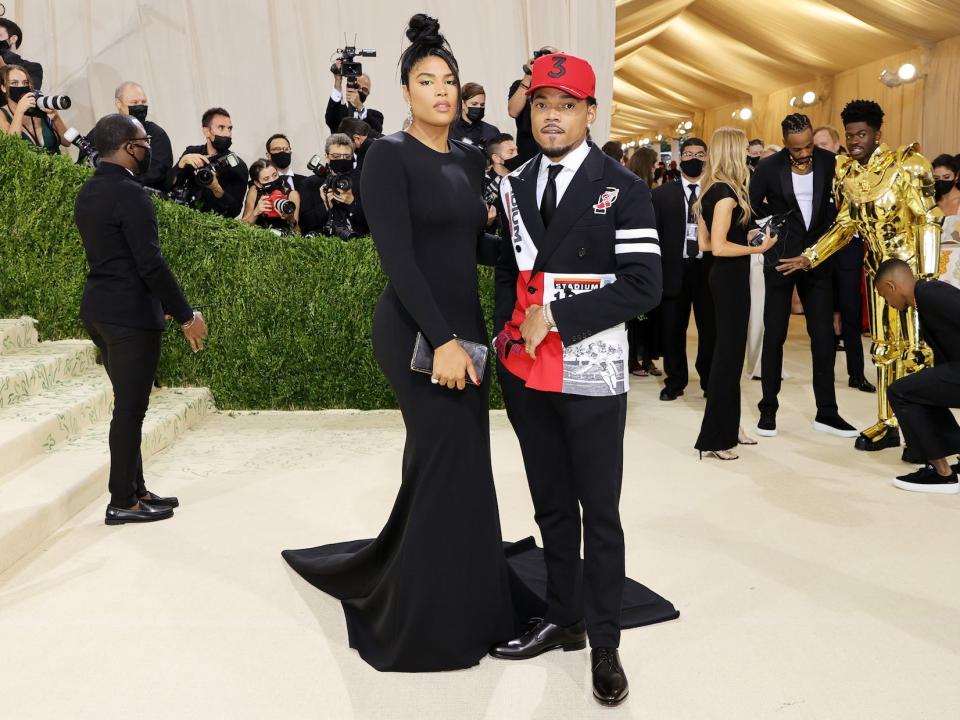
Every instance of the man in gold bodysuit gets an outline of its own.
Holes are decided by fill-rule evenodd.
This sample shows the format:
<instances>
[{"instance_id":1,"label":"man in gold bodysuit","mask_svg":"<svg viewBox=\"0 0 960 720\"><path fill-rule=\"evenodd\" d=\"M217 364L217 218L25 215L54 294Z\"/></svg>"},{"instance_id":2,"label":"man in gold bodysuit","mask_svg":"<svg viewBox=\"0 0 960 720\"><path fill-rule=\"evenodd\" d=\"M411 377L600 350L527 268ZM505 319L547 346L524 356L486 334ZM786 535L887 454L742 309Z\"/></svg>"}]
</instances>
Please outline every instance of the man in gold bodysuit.
<instances>
[{"instance_id":1,"label":"man in gold bodysuit","mask_svg":"<svg viewBox=\"0 0 960 720\"><path fill-rule=\"evenodd\" d=\"M782 260L777 269L787 274L816 267L848 243L855 234L866 242L867 289L873 357L878 377L878 422L860 433L855 444L856 449L870 451L900 446L900 433L887 397L887 388L898 378L932 364L932 352L922 341L915 307L900 312L887 304L874 288L874 273L882 262L893 257L904 260L919 278L930 279L939 276L941 214L935 204L933 175L930 163L910 145L894 150L881 143L882 109L873 101L853 100L841 112L850 157L837 157L834 192L839 211L835 224L817 243L796 257Z\"/></svg>"}]
</instances>

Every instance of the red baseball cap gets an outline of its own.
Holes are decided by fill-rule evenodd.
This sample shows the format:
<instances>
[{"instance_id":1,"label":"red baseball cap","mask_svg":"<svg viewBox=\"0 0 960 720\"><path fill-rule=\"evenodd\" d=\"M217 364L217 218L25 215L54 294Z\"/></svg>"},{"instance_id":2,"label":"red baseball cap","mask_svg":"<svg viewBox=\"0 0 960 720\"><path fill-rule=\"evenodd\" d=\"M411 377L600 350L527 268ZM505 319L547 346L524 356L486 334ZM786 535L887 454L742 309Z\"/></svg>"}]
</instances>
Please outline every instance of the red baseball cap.
<instances>
[{"instance_id":1,"label":"red baseball cap","mask_svg":"<svg viewBox=\"0 0 960 720\"><path fill-rule=\"evenodd\" d=\"M538 57L532 65L532 76L530 88L526 92L527 97L531 95L537 90L543 88L554 88L559 89L579 99L595 97L595 90L596 80L594 71L588 62L578 57L563 53L555 53Z\"/></svg>"}]
</instances>

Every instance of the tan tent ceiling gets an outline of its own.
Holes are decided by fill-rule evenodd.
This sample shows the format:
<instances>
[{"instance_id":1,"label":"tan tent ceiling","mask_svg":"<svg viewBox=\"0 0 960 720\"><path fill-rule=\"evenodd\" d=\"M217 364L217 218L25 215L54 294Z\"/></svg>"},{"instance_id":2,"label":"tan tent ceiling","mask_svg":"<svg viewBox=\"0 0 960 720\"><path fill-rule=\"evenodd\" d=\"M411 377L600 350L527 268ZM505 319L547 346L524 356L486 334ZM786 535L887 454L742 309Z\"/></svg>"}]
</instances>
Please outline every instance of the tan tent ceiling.
<instances>
[{"instance_id":1,"label":"tan tent ceiling","mask_svg":"<svg viewBox=\"0 0 960 720\"><path fill-rule=\"evenodd\" d=\"M617 16L613 121L611 136L621 138L666 131L699 112L736 102L750 105L754 95L766 95L784 87L810 82L813 87L819 77L826 77L906 50L931 47L936 42L960 34L960 0L617 0Z\"/></svg>"}]
</instances>

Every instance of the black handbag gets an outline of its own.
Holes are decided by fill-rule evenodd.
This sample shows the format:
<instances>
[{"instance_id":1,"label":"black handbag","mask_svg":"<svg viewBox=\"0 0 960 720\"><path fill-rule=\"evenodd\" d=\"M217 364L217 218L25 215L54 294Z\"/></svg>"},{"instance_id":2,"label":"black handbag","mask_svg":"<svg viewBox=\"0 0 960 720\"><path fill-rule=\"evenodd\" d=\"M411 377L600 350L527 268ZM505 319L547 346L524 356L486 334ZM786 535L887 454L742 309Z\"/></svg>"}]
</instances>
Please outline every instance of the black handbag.
<instances>
[{"instance_id":1,"label":"black handbag","mask_svg":"<svg viewBox=\"0 0 960 720\"><path fill-rule=\"evenodd\" d=\"M412 371L432 375L433 373L434 352L422 333L418 331L410 367ZM488 347L483 344L467 340L456 338L457 342L471 358L479 380L478 384L482 383L487 362L488 352ZM472 385L476 383L467 375L466 382Z\"/></svg>"}]
</instances>

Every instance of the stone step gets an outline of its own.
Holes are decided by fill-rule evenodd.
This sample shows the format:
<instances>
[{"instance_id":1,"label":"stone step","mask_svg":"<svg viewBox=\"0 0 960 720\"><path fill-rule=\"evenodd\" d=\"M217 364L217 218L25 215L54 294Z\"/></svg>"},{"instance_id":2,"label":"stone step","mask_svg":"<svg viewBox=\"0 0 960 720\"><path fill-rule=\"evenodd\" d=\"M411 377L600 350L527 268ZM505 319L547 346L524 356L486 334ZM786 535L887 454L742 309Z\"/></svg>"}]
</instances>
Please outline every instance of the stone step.
<instances>
[{"instance_id":1,"label":"stone step","mask_svg":"<svg viewBox=\"0 0 960 720\"><path fill-rule=\"evenodd\" d=\"M0 408L10 406L42 391L50 389L60 381L83 374L96 365L96 349L93 343L87 340L63 340L15 349L8 353L0 354Z\"/></svg>"},{"instance_id":2,"label":"stone step","mask_svg":"<svg viewBox=\"0 0 960 720\"><path fill-rule=\"evenodd\" d=\"M80 375L63 380L52 387L6 407L0 409L0 482L27 461L77 435L96 423L110 420L113 398L109 380L102 367L96 366Z\"/></svg>"},{"instance_id":3,"label":"stone step","mask_svg":"<svg viewBox=\"0 0 960 720\"><path fill-rule=\"evenodd\" d=\"M36 326L36 320L25 316L17 319L0 319L0 355L9 353L22 348L38 346L39 342Z\"/></svg>"},{"instance_id":4,"label":"stone step","mask_svg":"<svg viewBox=\"0 0 960 720\"><path fill-rule=\"evenodd\" d=\"M5 570L51 535L67 520L84 507L98 498L103 498L105 507L109 467L108 422L100 422L68 441L26 463L0 484L0 573ZM182 433L199 422L214 409L212 397L207 389L187 388L183 389L164 389L155 391L145 420L141 447L144 460L168 446Z\"/></svg>"}]
</instances>

